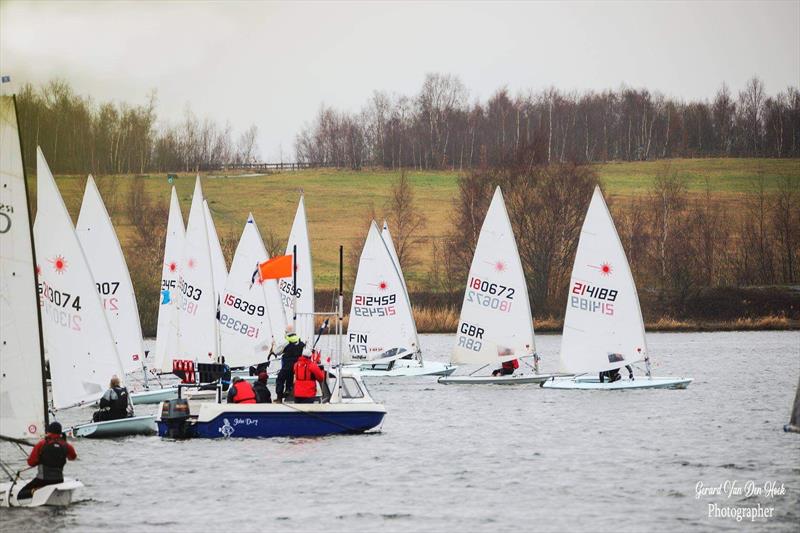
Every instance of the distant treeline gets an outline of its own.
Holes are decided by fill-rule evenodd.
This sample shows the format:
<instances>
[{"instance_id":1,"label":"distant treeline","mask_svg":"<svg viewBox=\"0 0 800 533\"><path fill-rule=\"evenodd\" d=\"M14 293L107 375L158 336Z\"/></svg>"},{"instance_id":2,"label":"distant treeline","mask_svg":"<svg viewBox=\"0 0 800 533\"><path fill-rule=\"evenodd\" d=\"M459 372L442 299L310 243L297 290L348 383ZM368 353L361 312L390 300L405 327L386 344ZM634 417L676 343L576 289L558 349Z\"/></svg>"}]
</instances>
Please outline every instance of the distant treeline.
<instances>
[{"instance_id":1,"label":"distant treeline","mask_svg":"<svg viewBox=\"0 0 800 533\"><path fill-rule=\"evenodd\" d=\"M156 94L151 92L146 105L133 106L126 103L96 102L90 98L77 95L65 81L55 80L37 89L29 84L24 85L17 95L17 100L24 157L29 166L35 165L35 150L37 145L42 146L52 171L56 173L134 174L150 171L192 171L217 168L231 163L253 163L258 157L257 138L258 130L254 124L234 141L231 124L219 125L211 119L200 119L187 107L184 118L179 124L159 124L156 112Z\"/></svg>"},{"instance_id":2,"label":"distant treeline","mask_svg":"<svg viewBox=\"0 0 800 533\"><path fill-rule=\"evenodd\" d=\"M655 320L664 317L705 318L701 303L725 293L717 289L797 284L800 279L800 177L780 178L774 190L768 190L763 176L753 179L750 189L733 210L707 187L704 193L689 194L685 180L666 163L646 194L609 200L611 211L640 293L645 315ZM561 318L580 232L597 177L589 165L555 164L523 170L476 170L461 178L453 210L453 225L447 238L433 244L435 256L440 257L427 276L431 291L458 296L462 293L483 219L496 185L502 187L528 283L529 294L539 316ZM765 312L744 298L737 302L728 297L723 304L712 304L704 313L728 320ZM770 313L788 312L794 320L800 316L800 307L787 308L777 301Z\"/></svg>"},{"instance_id":3,"label":"distant treeline","mask_svg":"<svg viewBox=\"0 0 800 533\"><path fill-rule=\"evenodd\" d=\"M800 157L800 91L794 86L771 96L766 94L763 83L755 76L735 95L724 83L711 100L683 101L644 89L623 88L598 92L566 92L556 89L512 95L503 87L486 101L470 101L467 89L455 75L428 74L418 95L391 95L376 91L360 112L348 112L322 106L315 120L296 136L297 161L346 167L379 166L387 168L452 169L523 167L545 163L584 163L614 160L634 161L676 157L740 156L757 157Z\"/></svg>"}]
</instances>

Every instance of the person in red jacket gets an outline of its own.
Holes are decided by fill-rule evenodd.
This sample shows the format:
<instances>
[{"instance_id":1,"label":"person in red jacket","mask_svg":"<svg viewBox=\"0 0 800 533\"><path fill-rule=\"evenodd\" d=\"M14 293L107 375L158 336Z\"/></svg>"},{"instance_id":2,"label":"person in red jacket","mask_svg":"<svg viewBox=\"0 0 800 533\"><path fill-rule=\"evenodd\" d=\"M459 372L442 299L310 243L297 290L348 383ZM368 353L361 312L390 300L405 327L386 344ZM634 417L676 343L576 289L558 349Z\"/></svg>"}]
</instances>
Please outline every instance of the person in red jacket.
<instances>
[{"instance_id":1,"label":"person in red jacket","mask_svg":"<svg viewBox=\"0 0 800 533\"><path fill-rule=\"evenodd\" d=\"M517 359L512 360L503 362L501 368L497 369L492 372L492 376L502 376L509 375L513 374L514 370L519 368L519 363Z\"/></svg>"},{"instance_id":2,"label":"person in red jacket","mask_svg":"<svg viewBox=\"0 0 800 533\"><path fill-rule=\"evenodd\" d=\"M32 498L34 490L42 487L63 482L63 468L67 461L76 459L77 455L73 446L67 442L62 432L62 425L58 422L51 422L47 428L45 437L35 445L27 460L29 467L38 466L37 476L22 488L17 495L17 500Z\"/></svg>"},{"instance_id":3,"label":"person in red jacket","mask_svg":"<svg viewBox=\"0 0 800 533\"><path fill-rule=\"evenodd\" d=\"M325 374L316 363L313 362L307 355L303 354L297 361L294 366L294 389L295 403L313 403L315 399L317 391L316 382L322 382L325 378Z\"/></svg>"},{"instance_id":4,"label":"person in red jacket","mask_svg":"<svg viewBox=\"0 0 800 533\"><path fill-rule=\"evenodd\" d=\"M250 383L237 376L233 378L233 382L228 390L227 401L229 403L245 404L256 403L256 396Z\"/></svg>"}]
</instances>

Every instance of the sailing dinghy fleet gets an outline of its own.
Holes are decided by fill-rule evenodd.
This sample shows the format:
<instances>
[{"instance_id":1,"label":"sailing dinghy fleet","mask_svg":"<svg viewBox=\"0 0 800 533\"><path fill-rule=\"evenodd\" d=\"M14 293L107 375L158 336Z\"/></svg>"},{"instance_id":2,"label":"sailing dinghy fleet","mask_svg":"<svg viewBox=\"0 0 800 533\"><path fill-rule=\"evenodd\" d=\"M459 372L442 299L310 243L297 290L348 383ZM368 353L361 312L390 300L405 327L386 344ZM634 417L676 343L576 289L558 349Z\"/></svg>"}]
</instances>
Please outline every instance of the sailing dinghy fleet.
<instances>
[{"instance_id":1,"label":"sailing dinghy fleet","mask_svg":"<svg viewBox=\"0 0 800 533\"><path fill-rule=\"evenodd\" d=\"M291 273L263 275L271 260L252 214L248 216L228 272L207 199L198 175L185 227L176 190L172 186L163 258L155 350L145 354L134 288L117 235L94 179L89 175L76 228L73 224L41 149L37 149L37 218L31 228L14 100L2 98L2 188L0 200L0 275L2 323L0 438L20 442L40 438L52 413L98 401L112 375L123 376L137 388L131 393L131 404L158 403L157 415L131 416L123 419L79 424L68 431L74 436L113 437L157 432L163 437L204 438L303 436L365 432L380 426L387 410L370 396L362 378L437 376L441 384L538 384L547 389L612 390L688 387L691 378L652 377L643 323L633 276L600 189L595 190L581 232L570 283L558 373L541 373L526 279L501 189L495 190L474 251L449 364L424 357L405 280L388 225L371 223L360 257L346 335L344 329L343 254L340 246L339 295L333 310L322 313L315 308L311 249L304 199L301 195L283 258L291 260ZM323 366L325 373L315 404L229 404L221 402L231 371L280 361L285 332L295 330L315 358L320 356L316 341L333 319ZM67 505L81 482L69 480L39 490L29 505ZM616 370L644 361L647 376L619 380ZM17 485L0 484L0 505L14 505ZM51 398L45 380L46 360L52 380ZM320 319L327 318L315 339L315 329Z\"/></svg>"}]
</instances>

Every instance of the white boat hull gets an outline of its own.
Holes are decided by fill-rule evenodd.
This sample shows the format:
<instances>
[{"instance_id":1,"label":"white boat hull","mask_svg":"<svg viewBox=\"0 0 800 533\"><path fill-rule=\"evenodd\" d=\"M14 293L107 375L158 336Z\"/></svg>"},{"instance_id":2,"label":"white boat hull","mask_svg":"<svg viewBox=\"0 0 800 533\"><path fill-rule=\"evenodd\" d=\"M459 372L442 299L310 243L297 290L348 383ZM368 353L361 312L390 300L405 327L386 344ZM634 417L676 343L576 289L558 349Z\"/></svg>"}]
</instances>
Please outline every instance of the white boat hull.
<instances>
[{"instance_id":1,"label":"white boat hull","mask_svg":"<svg viewBox=\"0 0 800 533\"><path fill-rule=\"evenodd\" d=\"M423 361L421 365L417 360L413 361L397 360L390 370L385 364L375 365L365 363L349 366L347 368L357 369L362 377L406 377L429 376L447 376L451 374L456 370L456 366L450 364L434 361Z\"/></svg>"},{"instance_id":2,"label":"white boat hull","mask_svg":"<svg viewBox=\"0 0 800 533\"><path fill-rule=\"evenodd\" d=\"M670 377L644 377L633 380L626 379L622 379L612 383L607 382L601 383L598 377L581 376L571 379L555 379L542 383L543 388L570 390L627 390L650 389L686 389L693 380L692 378Z\"/></svg>"},{"instance_id":3,"label":"white boat hull","mask_svg":"<svg viewBox=\"0 0 800 533\"><path fill-rule=\"evenodd\" d=\"M94 422L75 426L68 431L74 437L99 438L108 438L139 435L150 435L157 432L154 415L140 416L100 422Z\"/></svg>"},{"instance_id":4,"label":"white boat hull","mask_svg":"<svg viewBox=\"0 0 800 533\"><path fill-rule=\"evenodd\" d=\"M67 506L72 502L75 491L84 486L80 481L74 479L66 478L62 483L46 486L35 490L32 498L24 500L21 503L16 500L17 493L27 484L28 480L20 480L13 484L10 482L0 483L0 507L14 507Z\"/></svg>"},{"instance_id":5,"label":"white boat hull","mask_svg":"<svg viewBox=\"0 0 800 533\"><path fill-rule=\"evenodd\" d=\"M469 384L510 385L533 384L539 384L547 381L559 376L563 376L563 374L517 374L519 375L501 376L472 376L468 375L439 377L438 382L442 384Z\"/></svg>"},{"instance_id":6,"label":"white boat hull","mask_svg":"<svg viewBox=\"0 0 800 533\"><path fill-rule=\"evenodd\" d=\"M145 404L156 404L168 400L177 398L178 389L175 387L165 387L167 388L145 390L134 392L130 394L132 404L136 405Z\"/></svg>"}]
</instances>

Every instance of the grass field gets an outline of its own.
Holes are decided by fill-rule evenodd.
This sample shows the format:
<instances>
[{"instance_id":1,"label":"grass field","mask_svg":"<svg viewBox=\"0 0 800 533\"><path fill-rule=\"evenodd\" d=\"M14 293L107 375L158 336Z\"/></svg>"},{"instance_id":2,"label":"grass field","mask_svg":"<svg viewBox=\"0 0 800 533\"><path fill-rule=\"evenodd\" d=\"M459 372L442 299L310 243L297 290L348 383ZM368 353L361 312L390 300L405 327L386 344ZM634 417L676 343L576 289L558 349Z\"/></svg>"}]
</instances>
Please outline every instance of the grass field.
<instances>
[{"instance_id":1,"label":"grass field","mask_svg":"<svg viewBox=\"0 0 800 533\"><path fill-rule=\"evenodd\" d=\"M288 173L252 176L227 176L221 173L203 175L203 187L221 238L237 241L248 213L252 212L265 239L285 244L302 189L305 197L314 261L314 273L319 288L332 287L335 282L338 247L342 243L346 250L361 248L360 236L364 234L368 221L367 214L373 206L379 218L388 215L385 208L396 173L382 170L353 171L322 169ZM800 180L800 160L746 159L685 159L668 161L600 164L594 166L606 193L612 196L632 196L646 194L655 175L668 167L686 179L690 193L705 192L707 177L712 193L721 199L734 200L751 190L755 179L763 176L767 189L774 190L779 180L788 177ZM429 237L439 237L450 231L452 201L457 194L457 172L408 172L415 190L417 206L429 220L423 234ZM131 230L125 203L130 184L129 176L101 176L97 180L125 250ZM57 182L73 219L77 219L85 181L85 176L59 176ZM165 175L145 175L147 193L160 201L168 203L170 187ZM418 252L419 266L405 273L412 290L426 275L433 259L422 246ZM180 174L175 183L186 220L194 184L194 174ZM162 257L154 257L153 261L160 262Z\"/></svg>"}]
</instances>

